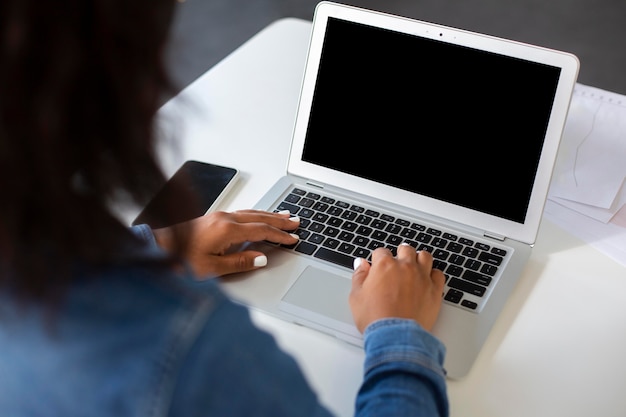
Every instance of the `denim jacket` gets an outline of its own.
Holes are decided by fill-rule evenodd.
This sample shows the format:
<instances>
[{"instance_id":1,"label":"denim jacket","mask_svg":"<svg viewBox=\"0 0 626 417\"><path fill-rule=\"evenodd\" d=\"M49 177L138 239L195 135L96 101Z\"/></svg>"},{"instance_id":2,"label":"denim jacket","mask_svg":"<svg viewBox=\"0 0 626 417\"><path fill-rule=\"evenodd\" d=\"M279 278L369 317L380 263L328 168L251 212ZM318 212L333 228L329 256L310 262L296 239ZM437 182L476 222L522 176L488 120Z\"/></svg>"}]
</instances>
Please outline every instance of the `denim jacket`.
<instances>
[{"instance_id":1,"label":"denim jacket","mask_svg":"<svg viewBox=\"0 0 626 417\"><path fill-rule=\"evenodd\" d=\"M50 317L37 307L22 309L0 290L0 416L12 417L41 416L51 417L206 416L330 416L329 412L319 401L295 360L279 348L272 336L254 326L246 308L229 300L214 280L197 281L189 274L177 274L160 264L126 262L89 271L73 283L60 307ZM355 414L360 416L448 416L448 405L443 364L445 351L442 344L412 320L386 319L371 324L365 331L365 357L363 382L356 399ZM156 257L162 256L148 227L143 225L131 229L146 240L146 255Z\"/></svg>"}]
</instances>

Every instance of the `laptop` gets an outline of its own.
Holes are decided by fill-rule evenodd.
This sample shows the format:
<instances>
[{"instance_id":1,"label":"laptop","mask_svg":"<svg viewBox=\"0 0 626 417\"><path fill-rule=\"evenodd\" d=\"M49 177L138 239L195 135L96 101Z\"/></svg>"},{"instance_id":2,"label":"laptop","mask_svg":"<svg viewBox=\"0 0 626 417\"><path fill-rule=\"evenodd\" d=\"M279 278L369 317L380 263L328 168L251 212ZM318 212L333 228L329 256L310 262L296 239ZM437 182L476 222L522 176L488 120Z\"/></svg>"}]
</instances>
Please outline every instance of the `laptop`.
<instances>
[{"instance_id":1,"label":"laptop","mask_svg":"<svg viewBox=\"0 0 626 417\"><path fill-rule=\"evenodd\" d=\"M466 376L526 265L536 238L560 140L579 67L577 57L567 53L388 14L329 2L322 2L316 7L286 173L258 202L256 209L276 211L287 209L301 218L300 243L290 248L266 242L251 244L268 255L269 265L263 269L223 279L224 288L236 301L362 347L362 337L354 325L348 302L354 257L367 257L380 245L394 251L402 241L434 254L435 266L447 275L442 309L433 332L448 348L444 365L450 379Z\"/></svg>"}]
</instances>

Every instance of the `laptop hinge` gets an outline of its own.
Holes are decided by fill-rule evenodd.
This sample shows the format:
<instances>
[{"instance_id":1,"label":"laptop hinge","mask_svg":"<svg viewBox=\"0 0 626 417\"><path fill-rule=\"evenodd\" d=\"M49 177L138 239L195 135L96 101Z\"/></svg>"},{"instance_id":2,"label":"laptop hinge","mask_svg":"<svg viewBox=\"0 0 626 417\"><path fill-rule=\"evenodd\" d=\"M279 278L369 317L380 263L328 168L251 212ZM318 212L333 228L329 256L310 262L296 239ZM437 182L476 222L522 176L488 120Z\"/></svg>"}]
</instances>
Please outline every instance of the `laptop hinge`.
<instances>
[{"instance_id":1,"label":"laptop hinge","mask_svg":"<svg viewBox=\"0 0 626 417\"><path fill-rule=\"evenodd\" d=\"M484 232L484 237L494 239L500 241L504 241L506 237L488 232Z\"/></svg>"},{"instance_id":2,"label":"laptop hinge","mask_svg":"<svg viewBox=\"0 0 626 417\"><path fill-rule=\"evenodd\" d=\"M317 188L323 189L324 187L324 186L310 181L306 181L306 184Z\"/></svg>"}]
</instances>

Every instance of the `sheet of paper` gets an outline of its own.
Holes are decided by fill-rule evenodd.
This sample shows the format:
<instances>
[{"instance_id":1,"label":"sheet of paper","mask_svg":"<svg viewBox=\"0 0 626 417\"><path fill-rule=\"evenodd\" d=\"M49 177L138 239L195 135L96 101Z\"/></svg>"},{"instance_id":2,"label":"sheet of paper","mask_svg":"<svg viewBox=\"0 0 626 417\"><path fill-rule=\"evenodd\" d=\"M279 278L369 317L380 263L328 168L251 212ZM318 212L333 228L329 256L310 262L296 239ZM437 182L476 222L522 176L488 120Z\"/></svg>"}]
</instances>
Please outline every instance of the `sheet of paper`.
<instances>
[{"instance_id":1,"label":"sheet of paper","mask_svg":"<svg viewBox=\"0 0 626 417\"><path fill-rule=\"evenodd\" d=\"M626 113L626 97L599 89L577 84L573 96L552 182L551 195L576 202L605 209L611 208L626 176Z\"/></svg>"},{"instance_id":2,"label":"sheet of paper","mask_svg":"<svg viewBox=\"0 0 626 417\"><path fill-rule=\"evenodd\" d=\"M565 199L551 195L550 199L555 202L574 211L599 221L603 223L607 223L613 219L616 214L626 203L626 183L625 181L621 188L611 206L607 209L589 205Z\"/></svg>"},{"instance_id":3,"label":"sheet of paper","mask_svg":"<svg viewBox=\"0 0 626 417\"><path fill-rule=\"evenodd\" d=\"M607 223L603 223L560 205L553 201L548 200L544 211L544 218L561 227L565 230L592 246L610 258L626 267L626 209L622 209L613 220Z\"/></svg>"},{"instance_id":4,"label":"sheet of paper","mask_svg":"<svg viewBox=\"0 0 626 417\"><path fill-rule=\"evenodd\" d=\"M562 140L544 213L544 217L591 245L626 267L626 96L587 86L578 84L575 89Z\"/></svg>"}]
</instances>

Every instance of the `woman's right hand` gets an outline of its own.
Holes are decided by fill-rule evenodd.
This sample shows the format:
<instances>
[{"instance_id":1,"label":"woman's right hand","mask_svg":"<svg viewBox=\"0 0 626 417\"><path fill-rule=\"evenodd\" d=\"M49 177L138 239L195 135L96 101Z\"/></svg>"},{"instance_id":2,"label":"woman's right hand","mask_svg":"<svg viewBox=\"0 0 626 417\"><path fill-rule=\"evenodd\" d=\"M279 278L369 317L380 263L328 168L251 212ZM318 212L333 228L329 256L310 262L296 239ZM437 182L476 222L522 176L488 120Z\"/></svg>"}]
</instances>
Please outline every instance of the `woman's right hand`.
<instances>
[{"instance_id":1,"label":"woman's right hand","mask_svg":"<svg viewBox=\"0 0 626 417\"><path fill-rule=\"evenodd\" d=\"M350 306L357 327L362 334L368 325L377 320L385 318L401 318L414 320L428 331L432 330L440 310L445 279L443 272L437 269L433 269L433 258L431 254L425 251L416 252L414 248L407 244L400 244L395 258L388 249L378 248L373 252L371 265L362 259L356 262L352 282L352 288L349 298Z\"/></svg>"}]
</instances>

